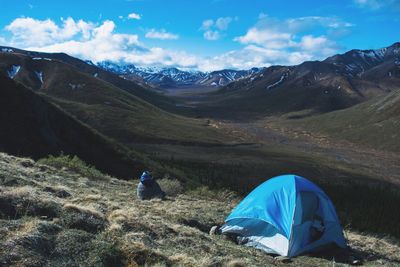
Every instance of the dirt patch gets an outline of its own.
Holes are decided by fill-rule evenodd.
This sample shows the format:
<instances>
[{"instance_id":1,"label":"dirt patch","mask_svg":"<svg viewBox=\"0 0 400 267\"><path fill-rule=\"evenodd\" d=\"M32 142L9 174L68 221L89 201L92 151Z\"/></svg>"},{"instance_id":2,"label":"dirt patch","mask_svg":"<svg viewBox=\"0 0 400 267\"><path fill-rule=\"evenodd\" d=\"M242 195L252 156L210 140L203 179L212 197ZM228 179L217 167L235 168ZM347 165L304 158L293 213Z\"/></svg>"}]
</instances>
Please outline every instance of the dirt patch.
<instances>
[{"instance_id":1,"label":"dirt patch","mask_svg":"<svg viewBox=\"0 0 400 267\"><path fill-rule=\"evenodd\" d=\"M53 187L48 186L44 188L45 193L46 192L48 192L57 197L62 198L67 198L71 196L71 194L67 191L65 189Z\"/></svg>"},{"instance_id":2,"label":"dirt patch","mask_svg":"<svg viewBox=\"0 0 400 267\"><path fill-rule=\"evenodd\" d=\"M195 219L180 219L178 222L184 225L195 228L199 230L204 233L209 233L210 230L212 226L213 226L217 223L205 223Z\"/></svg>"}]
</instances>

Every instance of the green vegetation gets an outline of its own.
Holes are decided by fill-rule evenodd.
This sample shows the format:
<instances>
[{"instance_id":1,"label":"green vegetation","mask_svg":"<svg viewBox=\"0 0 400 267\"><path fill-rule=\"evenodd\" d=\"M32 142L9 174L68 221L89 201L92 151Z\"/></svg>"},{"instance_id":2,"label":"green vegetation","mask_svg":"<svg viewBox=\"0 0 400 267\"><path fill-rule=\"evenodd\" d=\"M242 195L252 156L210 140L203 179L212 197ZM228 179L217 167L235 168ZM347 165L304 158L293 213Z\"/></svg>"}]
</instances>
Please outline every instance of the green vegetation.
<instances>
[{"instance_id":1,"label":"green vegetation","mask_svg":"<svg viewBox=\"0 0 400 267\"><path fill-rule=\"evenodd\" d=\"M75 155L102 171L118 177L127 179L139 173L143 166L138 157L133 151L125 148L110 138L103 135L70 115L59 107L48 102L48 100L42 97L33 91L7 78L0 75L0 105L1 109L0 116L0 123L2 126L0 133L0 138L1 142L0 147L1 151L16 155L29 156L35 159L45 157L50 154L58 156L62 150L67 155Z\"/></svg>"},{"instance_id":2,"label":"green vegetation","mask_svg":"<svg viewBox=\"0 0 400 267\"><path fill-rule=\"evenodd\" d=\"M388 150L389 151L400 152L399 131L400 133L400 90L396 90L384 96L376 98L356 106L350 108L300 120L290 120L280 123L287 128L293 128L295 127L305 129L312 132L319 132L333 137L340 140L344 139L363 146L378 149Z\"/></svg>"},{"instance_id":3,"label":"green vegetation","mask_svg":"<svg viewBox=\"0 0 400 267\"><path fill-rule=\"evenodd\" d=\"M61 154L58 156L53 156L51 155L46 158L39 159L38 162L39 164L43 164L55 167L59 169L66 168L83 176L85 176L91 179L98 179L104 176L101 172L94 167L87 164L78 157L77 156L73 156Z\"/></svg>"}]
</instances>

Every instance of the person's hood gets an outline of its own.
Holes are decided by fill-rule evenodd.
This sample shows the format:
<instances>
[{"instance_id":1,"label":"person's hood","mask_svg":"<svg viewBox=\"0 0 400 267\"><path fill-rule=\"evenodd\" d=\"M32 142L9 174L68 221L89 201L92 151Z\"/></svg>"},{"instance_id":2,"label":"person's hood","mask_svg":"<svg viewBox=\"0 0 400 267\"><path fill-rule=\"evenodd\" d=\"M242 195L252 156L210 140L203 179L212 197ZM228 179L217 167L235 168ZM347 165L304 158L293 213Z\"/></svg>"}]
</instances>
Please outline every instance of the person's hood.
<instances>
[{"instance_id":1,"label":"person's hood","mask_svg":"<svg viewBox=\"0 0 400 267\"><path fill-rule=\"evenodd\" d=\"M140 179L141 182L148 181L148 180L152 180L153 178L149 172L148 171L144 171L141 176Z\"/></svg>"}]
</instances>

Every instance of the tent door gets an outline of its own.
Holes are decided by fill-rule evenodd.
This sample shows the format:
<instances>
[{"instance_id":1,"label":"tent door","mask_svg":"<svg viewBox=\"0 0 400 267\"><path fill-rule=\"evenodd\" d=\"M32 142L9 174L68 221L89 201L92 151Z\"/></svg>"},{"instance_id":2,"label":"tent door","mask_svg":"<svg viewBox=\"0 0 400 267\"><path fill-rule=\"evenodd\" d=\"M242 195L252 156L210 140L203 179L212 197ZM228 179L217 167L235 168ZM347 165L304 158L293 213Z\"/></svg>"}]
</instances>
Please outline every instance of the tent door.
<instances>
[{"instance_id":1,"label":"tent door","mask_svg":"<svg viewBox=\"0 0 400 267\"><path fill-rule=\"evenodd\" d=\"M321 238L324 232L325 228L322 211L321 212L320 201L317 195L313 192L306 191L302 191L297 195L296 206L296 213L294 223L300 226L304 232L302 243L303 247L304 246L316 241Z\"/></svg>"}]
</instances>

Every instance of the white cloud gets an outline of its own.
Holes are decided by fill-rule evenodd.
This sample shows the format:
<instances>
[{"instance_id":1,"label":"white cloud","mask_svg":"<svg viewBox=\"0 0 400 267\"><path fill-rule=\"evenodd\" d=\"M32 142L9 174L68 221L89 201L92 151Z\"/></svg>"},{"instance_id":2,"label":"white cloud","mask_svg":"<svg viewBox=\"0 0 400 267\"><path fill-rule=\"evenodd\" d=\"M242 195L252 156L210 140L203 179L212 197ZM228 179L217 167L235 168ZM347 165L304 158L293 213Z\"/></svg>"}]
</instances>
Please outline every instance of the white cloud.
<instances>
[{"instance_id":1,"label":"white cloud","mask_svg":"<svg viewBox=\"0 0 400 267\"><path fill-rule=\"evenodd\" d=\"M175 40L179 38L180 37L176 34L170 33L165 31L167 30L163 29L162 29L158 31L154 29L152 29L146 33L145 36L147 38L153 39L168 40Z\"/></svg>"},{"instance_id":2,"label":"white cloud","mask_svg":"<svg viewBox=\"0 0 400 267\"><path fill-rule=\"evenodd\" d=\"M348 30L355 25L343 21L335 17L317 17L319 16L293 18L285 20L279 20L263 14L259 16L259 21L243 35L233 39L246 46L243 50L247 52L254 63L264 63L260 65L283 64L298 64L306 60L311 60L322 59L333 54L338 51L339 47L332 37L339 36L339 33L344 34L344 29ZM235 56L238 62L242 56L239 52ZM318 35L314 34L318 31Z\"/></svg>"},{"instance_id":3,"label":"white cloud","mask_svg":"<svg viewBox=\"0 0 400 267\"><path fill-rule=\"evenodd\" d=\"M55 41L62 41L71 38L80 33L85 38L89 38L89 34L95 25L86 22L82 20L76 21L71 18L61 19L63 26L57 26L51 19L43 20L36 20L32 18L16 18L11 24L7 25L5 29L13 34L12 44L20 44L28 46L33 45L38 45L40 46L49 44Z\"/></svg>"},{"instance_id":4,"label":"white cloud","mask_svg":"<svg viewBox=\"0 0 400 267\"><path fill-rule=\"evenodd\" d=\"M0 37L0 42L6 45L32 50L47 52L64 52L76 57L97 62L107 60L135 64L141 66L153 66L176 67L184 69L197 69L205 71L227 68L247 69L253 67L267 66L276 64L289 65L297 64L307 60L321 59L336 52L338 48L336 42L332 40L330 31L335 31L345 28L351 28L351 26L336 18L309 17L292 19L284 21L262 16L257 23L244 34L234 39L243 47L212 57L203 57L183 51L177 51L156 47L149 47L140 42L138 34L125 34L116 32L116 26L113 21L107 20L101 23L95 23L69 18L58 21L48 20L37 20L33 18L17 18L4 28L11 34L9 38ZM205 38L212 40L220 39L223 32L224 22L219 22L220 26L216 26L218 20L203 22L202 29ZM179 37L164 30L150 29L146 34L146 38L171 39ZM317 27L323 30L321 34L312 34L311 30Z\"/></svg>"},{"instance_id":5,"label":"white cloud","mask_svg":"<svg viewBox=\"0 0 400 267\"><path fill-rule=\"evenodd\" d=\"M209 30L203 33L203 35L206 40L210 40L212 41L220 39L220 35L219 31L215 31Z\"/></svg>"},{"instance_id":6,"label":"white cloud","mask_svg":"<svg viewBox=\"0 0 400 267\"><path fill-rule=\"evenodd\" d=\"M276 49L290 46L292 42L293 36L291 33L283 32L276 31L268 29L261 29L254 27L249 29L245 35L234 38L234 40L239 42L243 44L255 44L260 45L271 48L276 48Z\"/></svg>"},{"instance_id":7,"label":"white cloud","mask_svg":"<svg viewBox=\"0 0 400 267\"><path fill-rule=\"evenodd\" d=\"M258 19L263 19L269 16L265 13L263 12L261 12L258 17Z\"/></svg>"},{"instance_id":8,"label":"white cloud","mask_svg":"<svg viewBox=\"0 0 400 267\"><path fill-rule=\"evenodd\" d=\"M368 7L374 9L378 9L380 8L385 4L383 3L389 1L387 0L383 1L375 0L354 0L354 2L358 5L362 7Z\"/></svg>"},{"instance_id":9,"label":"white cloud","mask_svg":"<svg viewBox=\"0 0 400 267\"><path fill-rule=\"evenodd\" d=\"M305 50L314 51L312 50L320 49L324 47L329 47L330 45L329 43L333 41L328 40L325 36L321 36L315 37L311 35L306 35L302 37L300 43L299 41L298 46Z\"/></svg>"},{"instance_id":10,"label":"white cloud","mask_svg":"<svg viewBox=\"0 0 400 267\"><path fill-rule=\"evenodd\" d=\"M137 35L127 34L118 34L114 32L116 26L113 21L107 20L99 25L81 20L77 21L71 18L61 19L62 24L58 25L53 21L49 19L45 20L38 20L31 18L18 18L9 24L5 29L10 32L12 36L8 43L10 45L32 50L51 52L65 52L75 56L96 61L111 59L122 60L124 50L133 50L142 51L146 49L140 43Z\"/></svg>"},{"instance_id":11,"label":"white cloud","mask_svg":"<svg viewBox=\"0 0 400 267\"><path fill-rule=\"evenodd\" d=\"M73 56L97 62L106 60L129 63L145 66L171 66L185 68L197 68L201 59L194 55L181 51L172 51L157 47L148 48L139 41L138 35L134 34L121 34L115 32L116 26L113 21L107 20L100 24L82 21L75 22L71 17L66 20L61 20L61 26L51 20L38 20L31 18L15 19L6 28L12 35L11 39L5 40L0 35L0 42L4 41L8 45L30 50L45 52L64 52Z\"/></svg>"},{"instance_id":12,"label":"white cloud","mask_svg":"<svg viewBox=\"0 0 400 267\"><path fill-rule=\"evenodd\" d=\"M202 24L201 29L203 30L207 30L211 28L214 24L214 21L210 19L203 21Z\"/></svg>"},{"instance_id":13,"label":"white cloud","mask_svg":"<svg viewBox=\"0 0 400 267\"><path fill-rule=\"evenodd\" d=\"M136 13L131 13L128 15L128 19L132 19L139 20L141 19L141 15Z\"/></svg>"},{"instance_id":14,"label":"white cloud","mask_svg":"<svg viewBox=\"0 0 400 267\"><path fill-rule=\"evenodd\" d=\"M377 10L382 8L389 7L393 8L393 10L398 11L400 10L400 1L398 0L353 0L355 4L359 6L359 7L372 9L373 10Z\"/></svg>"},{"instance_id":15,"label":"white cloud","mask_svg":"<svg viewBox=\"0 0 400 267\"><path fill-rule=\"evenodd\" d=\"M220 39L222 36L222 32L227 30L229 26L229 25L232 21L237 20L237 17L234 18L230 17L220 17L215 20L209 19L203 21L200 30L204 31L203 36L206 40L210 40L212 41Z\"/></svg>"},{"instance_id":16,"label":"white cloud","mask_svg":"<svg viewBox=\"0 0 400 267\"><path fill-rule=\"evenodd\" d=\"M219 30L227 30L229 25L233 20L233 18L229 17L221 17L216 20L215 25Z\"/></svg>"}]
</instances>

